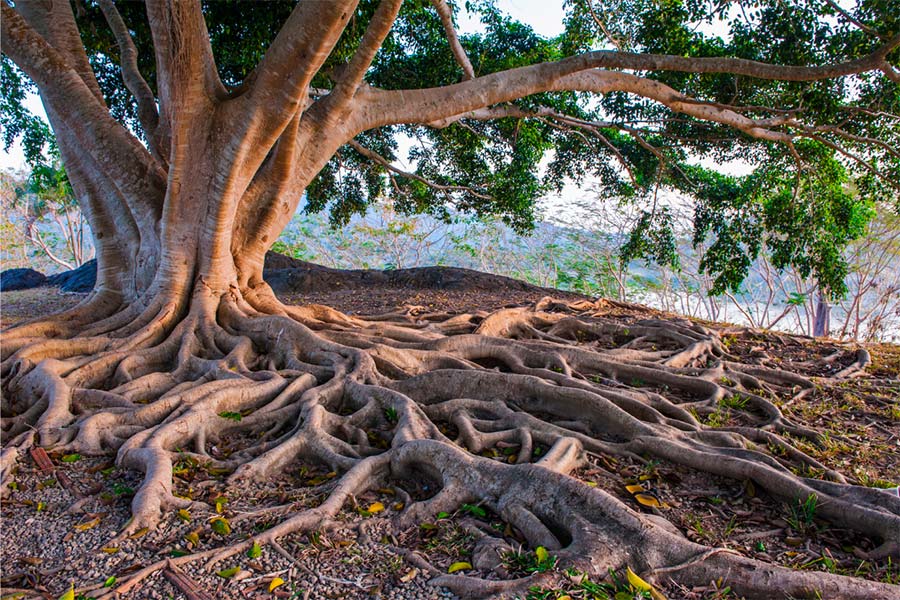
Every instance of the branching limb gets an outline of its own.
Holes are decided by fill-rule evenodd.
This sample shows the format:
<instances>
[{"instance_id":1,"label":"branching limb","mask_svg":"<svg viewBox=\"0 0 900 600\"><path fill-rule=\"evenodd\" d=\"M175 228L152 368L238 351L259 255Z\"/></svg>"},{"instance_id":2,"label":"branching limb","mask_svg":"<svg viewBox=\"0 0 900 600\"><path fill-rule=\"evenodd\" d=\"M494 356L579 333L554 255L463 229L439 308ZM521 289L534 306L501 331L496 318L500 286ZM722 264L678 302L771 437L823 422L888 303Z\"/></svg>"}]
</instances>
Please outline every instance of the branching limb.
<instances>
[{"instance_id":1,"label":"branching limb","mask_svg":"<svg viewBox=\"0 0 900 600\"><path fill-rule=\"evenodd\" d=\"M112 0L100 0L99 5L116 39L119 48L121 72L125 84L136 100L138 107L138 116L142 127L146 133L151 153L159 160L165 164L167 160L167 149L162 145L158 135L159 116L155 98L149 86L139 70L137 59L138 54L136 47L126 26Z\"/></svg>"}]
</instances>

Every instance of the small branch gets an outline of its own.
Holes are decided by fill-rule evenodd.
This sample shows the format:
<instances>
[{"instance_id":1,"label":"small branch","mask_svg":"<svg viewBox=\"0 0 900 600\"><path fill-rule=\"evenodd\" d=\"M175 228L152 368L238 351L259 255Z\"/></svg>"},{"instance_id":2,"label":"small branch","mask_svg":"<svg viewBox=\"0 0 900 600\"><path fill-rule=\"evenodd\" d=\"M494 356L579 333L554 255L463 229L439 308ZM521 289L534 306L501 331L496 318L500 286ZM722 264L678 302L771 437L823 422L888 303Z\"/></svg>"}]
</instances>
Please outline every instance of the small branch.
<instances>
[{"instance_id":1,"label":"small branch","mask_svg":"<svg viewBox=\"0 0 900 600\"><path fill-rule=\"evenodd\" d=\"M367 158L379 164L389 171L406 178L412 179L420 182L435 190L449 192L465 192L481 199L490 200L491 196L478 191L468 186L443 185L432 182L414 173L404 171L394 166L385 158L373 151L363 146L354 140L350 140L348 145Z\"/></svg>"},{"instance_id":2,"label":"small branch","mask_svg":"<svg viewBox=\"0 0 900 600\"><path fill-rule=\"evenodd\" d=\"M844 148L838 144L836 144L818 135L808 135L810 139L816 140L852 160L896 189L900 190L900 182L897 182L887 175L883 173L869 162Z\"/></svg>"},{"instance_id":3,"label":"small branch","mask_svg":"<svg viewBox=\"0 0 900 600\"><path fill-rule=\"evenodd\" d=\"M851 23L864 32L885 41L887 38L876 30L866 25L851 15L836 2L833 0L825 0L827 4Z\"/></svg>"},{"instance_id":4,"label":"small branch","mask_svg":"<svg viewBox=\"0 0 900 600\"><path fill-rule=\"evenodd\" d=\"M615 39L609 31L594 9L592 0L585 0L585 2L592 18L607 38L618 51L622 49L620 42Z\"/></svg>"},{"instance_id":5,"label":"small branch","mask_svg":"<svg viewBox=\"0 0 900 600\"><path fill-rule=\"evenodd\" d=\"M437 12L441 20L445 33L453 54L456 61L463 71L463 80L470 80L475 78L474 69L466 53L459 40L456 29L453 22L451 9L445 0L430 0Z\"/></svg>"},{"instance_id":6,"label":"small branch","mask_svg":"<svg viewBox=\"0 0 900 600\"><path fill-rule=\"evenodd\" d=\"M210 596L201 588L182 570L170 561L163 572L164 577L177 588L187 596L188 600L212 600Z\"/></svg>"}]
</instances>

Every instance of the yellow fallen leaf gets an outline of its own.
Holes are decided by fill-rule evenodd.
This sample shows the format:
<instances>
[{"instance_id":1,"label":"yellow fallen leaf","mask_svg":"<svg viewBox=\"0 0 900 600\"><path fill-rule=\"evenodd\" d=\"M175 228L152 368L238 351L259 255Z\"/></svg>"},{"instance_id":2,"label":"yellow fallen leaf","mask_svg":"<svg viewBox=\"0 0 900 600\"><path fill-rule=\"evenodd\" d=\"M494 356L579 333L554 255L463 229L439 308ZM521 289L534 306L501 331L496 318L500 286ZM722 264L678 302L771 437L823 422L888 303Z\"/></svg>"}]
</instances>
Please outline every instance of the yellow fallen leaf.
<instances>
[{"instance_id":1,"label":"yellow fallen leaf","mask_svg":"<svg viewBox=\"0 0 900 600\"><path fill-rule=\"evenodd\" d=\"M542 546L538 546L535 550L535 555L539 562L545 562L549 558L549 554L547 550Z\"/></svg>"},{"instance_id":2,"label":"yellow fallen leaf","mask_svg":"<svg viewBox=\"0 0 900 600\"><path fill-rule=\"evenodd\" d=\"M110 554L114 554L120 551L118 547L102 547L101 549L103 553Z\"/></svg>"},{"instance_id":3,"label":"yellow fallen leaf","mask_svg":"<svg viewBox=\"0 0 900 600\"><path fill-rule=\"evenodd\" d=\"M228 502L228 497L221 496L216 498L214 502L215 508L216 513L223 514L225 506Z\"/></svg>"},{"instance_id":4,"label":"yellow fallen leaf","mask_svg":"<svg viewBox=\"0 0 900 600\"><path fill-rule=\"evenodd\" d=\"M593 481L588 481L584 483L590 487L597 487L597 482Z\"/></svg>"},{"instance_id":5,"label":"yellow fallen leaf","mask_svg":"<svg viewBox=\"0 0 900 600\"><path fill-rule=\"evenodd\" d=\"M636 590L643 592L648 592L654 600L666 600L665 596L654 588L652 585L641 578L628 567L626 568L626 576L629 583Z\"/></svg>"},{"instance_id":6,"label":"yellow fallen leaf","mask_svg":"<svg viewBox=\"0 0 900 600\"><path fill-rule=\"evenodd\" d=\"M404 507L405 506L403 502L398 502L393 505L393 509L397 511L399 511L403 509Z\"/></svg>"},{"instance_id":7,"label":"yellow fallen leaf","mask_svg":"<svg viewBox=\"0 0 900 600\"><path fill-rule=\"evenodd\" d=\"M636 485L627 485L626 488L627 491L633 494L639 493L644 491L644 490L643 486L634 484Z\"/></svg>"},{"instance_id":8,"label":"yellow fallen leaf","mask_svg":"<svg viewBox=\"0 0 900 600\"><path fill-rule=\"evenodd\" d=\"M750 480L745 480L744 489L745 492L748 497L752 498L756 496L756 491L754 483Z\"/></svg>"},{"instance_id":9,"label":"yellow fallen leaf","mask_svg":"<svg viewBox=\"0 0 900 600\"><path fill-rule=\"evenodd\" d=\"M80 532L86 531L93 528L101 522L100 517L96 517L91 520L81 524L75 526L74 529Z\"/></svg>"},{"instance_id":10,"label":"yellow fallen leaf","mask_svg":"<svg viewBox=\"0 0 900 600\"><path fill-rule=\"evenodd\" d=\"M140 529L139 529L129 536L128 535L129 539L137 539L145 535L149 532L149 528L145 527Z\"/></svg>"},{"instance_id":11,"label":"yellow fallen leaf","mask_svg":"<svg viewBox=\"0 0 900 600\"><path fill-rule=\"evenodd\" d=\"M556 600L572 600L571 596L567 595L561 595L563 596L559 596Z\"/></svg>"},{"instance_id":12,"label":"yellow fallen leaf","mask_svg":"<svg viewBox=\"0 0 900 600\"><path fill-rule=\"evenodd\" d=\"M271 592L277 588L285 584L285 581L279 577L274 577L270 582L268 587L268 591Z\"/></svg>"},{"instance_id":13,"label":"yellow fallen leaf","mask_svg":"<svg viewBox=\"0 0 900 600\"><path fill-rule=\"evenodd\" d=\"M406 583L410 581L416 577L419 572L417 568L412 568L404 575L399 578L401 582Z\"/></svg>"},{"instance_id":14,"label":"yellow fallen leaf","mask_svg":"<svg viewBox=\"0 0 900 600\"><path fill-rule=\"evenodd\" d=\"M195 547L199 545L199 535L196 531L192 531L184 536L184 539L189 542Z\"/></svg>"},{"instance_id":15,"label":"yellow fallen leaf","mask_svg":"<svg viewBox=\"0 0 900 600\"><path fill-rule=\"evenodd\" d=\"M67 591L58 598L58 600L75 600L74 583L71 583L68 591Z\"/></svg>"},{"instance_id":16,"label":"yellow fallen leaf","mask_svg":"<svg viewBox=\"0 0 900 600\"><path fill-rule=\"evenodd\" d=\"M639 493L634 496L638 503L644 506L656 508L668 508L668 505L662 502L655 497L649 494L645 494Z\"/></svg>"},{"instance_id":17,"label":"yellow fallen leaf","mask_svg":"<svg viewBox=\"0 0 900 600\"><path fill-rule=\"evenodd\" d=\"M184 509L180 509L177 513L177 515L182 521L186 522L190 522L191 518L190 512L188 510Z\"/></svg>"},{"instance_id":18,"label":"yellow fallen leaf","mask_svg":"<svg viewBox=\"0 0 900 600\"><path fill-rule=\"evenodd\" d=\"M367 512L374 514L383 511L385 508L382 502L374 502L367 507Z\"/></svg>"},{"instance_id":19,"label":"yellow fallen leaf","mask_svg":"<svg viewBox=\"0 0 900 600\"><path fill-rule=\"evenodd\" d=\"M472 565L468 562L461 561L451 564L447 572L451 574L459 571L472 569Z\"/></svg>"},{"instance_id":20,"label":"yellow fallen leaf","mask_svg":"<svg viewBox=\"0 0 900 600\"><path fill-rule=\"evenodd\" d=\"M641 578L628 567L626 569L626 576L628 581L630 585L639 591L645 591L649 592L653 589L652 585L647 582Z\"/></svg>"}]
</instances>

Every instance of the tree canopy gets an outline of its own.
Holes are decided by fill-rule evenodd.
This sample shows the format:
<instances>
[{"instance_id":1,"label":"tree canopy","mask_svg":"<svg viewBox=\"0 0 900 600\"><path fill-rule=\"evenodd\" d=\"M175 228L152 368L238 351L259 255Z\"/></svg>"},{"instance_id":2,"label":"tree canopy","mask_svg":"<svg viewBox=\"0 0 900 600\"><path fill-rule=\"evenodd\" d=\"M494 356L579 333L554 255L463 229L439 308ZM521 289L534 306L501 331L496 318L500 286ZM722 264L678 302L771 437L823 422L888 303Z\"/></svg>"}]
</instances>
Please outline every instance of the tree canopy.
<instances>
[{"instance_id":1,"label":"tree canopy","mask_svg":"<svg viewBox=\"0 0 900 600\"><path fill-rule=\"evenodd\" d=\"M342 224L378 197L390 197L401 211L446 215L449 209L499 216L521 231L532 227L537 198L561 191L566 182L596 178L608 195L638 203L646 212L622 250L622 259L644 258L673 263L671 222L661 197L677 192L696 206L696 240L712 239L703 267L716 277L718 291L737 289L764 241L775 250L776 266L797 265L838 295L844 290L841 250L862 231L877 202L899 205L897 192L900 175L900 89L897 70L900 5L894 0L867 0L846 8L837 2L812 0L723 3L665 0L567 0L563 33L549 39L505 15L495 2L480 0L452 5L416 0L404 3L365 75L366 84L382 90L426 89L593 53L598 62L653 82L670 100L622 90L598 95L583 91L547 91L488 106L435 123L397 121L369 128L336 152L307 187L307 211L329 210L334 223ZM203 12L220 78L232 94L244 87L295 5L291 0L268 1L263 11L254 2L203 1ZM112 116L145 138L138 104L123 82L120 49L97 2L78 2L76 16L89 60ZM4 56L2 114L6 146L21 135L28 156L33 158L50 131L22 105L30 83ZM327 95L361 42L379 1L360 1L335 47L311 81L312 94ZM753 63L731 62L716 68L717 58L813 68L862 60L883 48L890 48L873 70L825 78L798 77L790 81L755 76ZM117 6L135 41L137 66L153 94L157 94L156 66L148 18L142 3L126 2ZM483 31L458 34L451 19L461 8L478 14ZM743 177L727 174L736 161L753 170ZM416 166L410 173L396 167L399 158Z\"/></svg>"}]
</instances>

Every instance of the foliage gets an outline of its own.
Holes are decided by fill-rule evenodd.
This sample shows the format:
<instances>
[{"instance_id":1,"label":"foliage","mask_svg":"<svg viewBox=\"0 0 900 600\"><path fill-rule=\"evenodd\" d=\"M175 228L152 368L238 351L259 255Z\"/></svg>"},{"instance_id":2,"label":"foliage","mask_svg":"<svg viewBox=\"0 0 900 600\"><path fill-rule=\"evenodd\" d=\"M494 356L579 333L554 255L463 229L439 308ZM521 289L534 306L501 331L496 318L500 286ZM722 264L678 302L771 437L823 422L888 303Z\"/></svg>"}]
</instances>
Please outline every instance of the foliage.
<instances>
[{"instance_id":1,"label":"foliage","mask_svg":"<svg viewBox=\"0 0 900 600\"><path fill-rule=\"evenodd\" d=\"M496 119L463 118L439 127L419 123L385 127L360 134L355 141L392 163L404 157L414 168L413 176L393 171L348 145L340 149L307 188L307 212L329 211L331 223L341 227L380 199L389 198L399 216L425 212L448 222L463 213L498 219L520 233L535 227L537 198L561 191L566 182L595 180L604 194L639 207L641 213L621 246L620 265L639 258L678 268L677 241L669 208L656 203L661 190L676 190L696 204L694 244L706 248L699 268L714 279L713 292L736 292L765 244L777 269L790 266L816 279L831 297L842 296L848 267L841 253L864 229L875 202L889 202L900 208L895 182L900 181L896 120L900 99L899 87L877 73L811 82L780 82L733 75L669 70L645 74L698 101L739 108L755 117L785 120L784 129L806 138L789 145L756 139L732 127L687 116L640 97L618 92L596 99L574 92L536 94L510 103L524 113L561 114L567 119L507 117ZM483 30L463 33L460 40L479 76L604 48L692 57L735 57L788 65L820 65L863 57L900 30L896 0L860 0L844 15L825 2L760 0L747 6L679 0L566 0L565 31L549 39L505 15L492 0L470 0L455 6L478 14ZM419 88L457 83L462 71L453 58L437 14L426 0L406 1L367 75L368 84L386 89ZM202 5L220 74L226 86L239 87L254 68L293 8L293 1L273 0L261 12L254 3L205 0ZM117 44L95 1L79 2L77 20L101 89L113 116L141 134L135 104L120 80ZM1 109L5 145L20 137L33 165L50 138L46 125L23 106L31 84L4 58ZM326 91L356 48L378 1L361 0L337 46L312 84ZM134 38L141 72L155 91L156 75L147 17L140 3L125 3L118 7ZM722 174L736 161L756 167L744 178ZM577 274L572 287L582 286L586 278ZM588 131L572 123L595 123ZM900 51L887 56L895 63Z\"/></svg>"}]
</instances>

